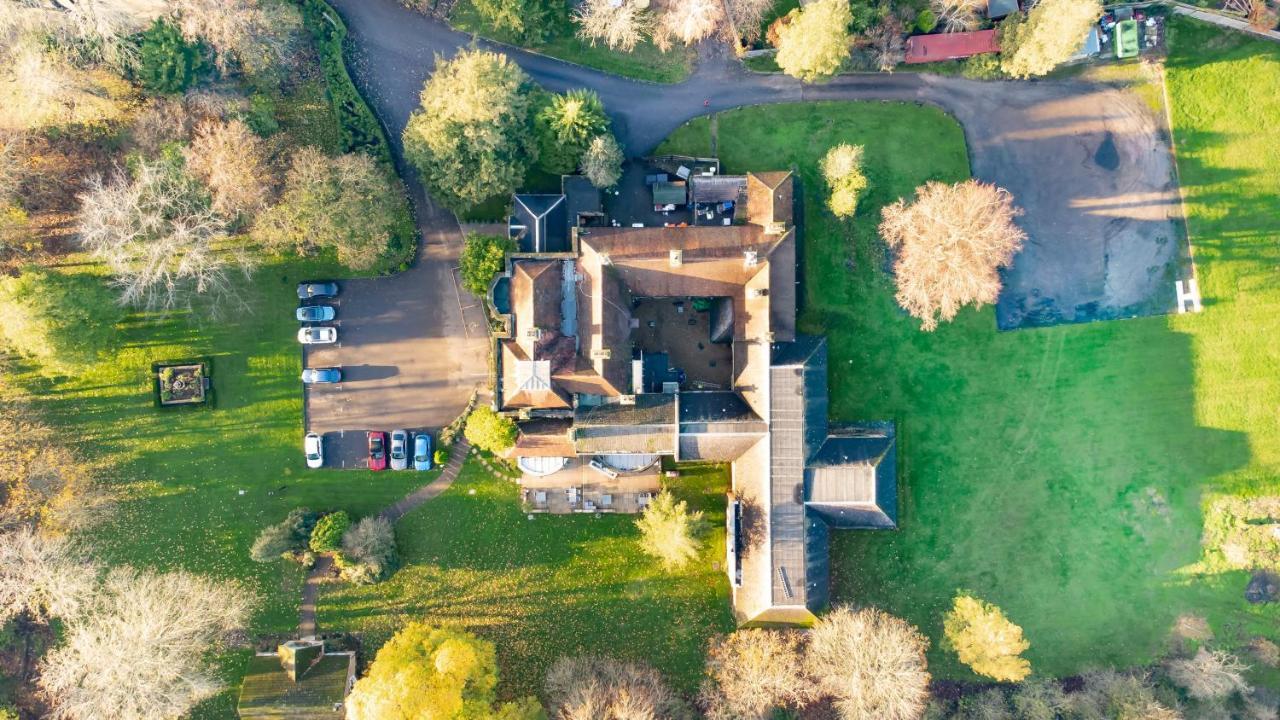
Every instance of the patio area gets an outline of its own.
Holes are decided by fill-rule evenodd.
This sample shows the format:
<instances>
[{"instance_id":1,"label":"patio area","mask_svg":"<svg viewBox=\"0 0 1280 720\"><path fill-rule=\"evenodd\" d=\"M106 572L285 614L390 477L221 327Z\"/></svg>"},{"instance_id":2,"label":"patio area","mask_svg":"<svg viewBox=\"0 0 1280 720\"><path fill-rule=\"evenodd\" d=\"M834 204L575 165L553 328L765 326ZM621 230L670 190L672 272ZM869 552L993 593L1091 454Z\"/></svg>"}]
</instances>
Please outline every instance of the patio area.
<instances>
[{"instance_id":1,"label":"patio area","mask_svg":"<svg viewBox=\"0 0 1280 720\"><path fill-rule=\"evenodd\" d=\"M524 511L557 514L584 513L640 513L661 487L660 464L655 464L636 472L618 473L613 477L590 466L588 458L569 458L561 469L547 475L533 475L526 473L517 481L522 488L521 495Z\"/></svg>"}]
</instances>

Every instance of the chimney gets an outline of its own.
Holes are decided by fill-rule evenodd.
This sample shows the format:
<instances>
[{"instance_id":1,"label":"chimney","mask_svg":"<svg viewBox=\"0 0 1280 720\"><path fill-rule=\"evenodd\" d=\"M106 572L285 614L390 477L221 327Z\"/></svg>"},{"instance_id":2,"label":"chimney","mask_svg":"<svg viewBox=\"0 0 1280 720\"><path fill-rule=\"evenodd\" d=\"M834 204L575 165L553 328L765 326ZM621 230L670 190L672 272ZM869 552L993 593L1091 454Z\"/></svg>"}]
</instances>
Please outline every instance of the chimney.
<instances>
[{"instance_id":1,"label":"chimney","mask_svg":"<svg viewBox=\"0 0 1280 720\"><path fill-rule=\"evenodd\" d=\"M324 655L324 642L313 640L291 640L279 646L277 652L282 666L291 681L296 682Z\"/></svg>"}]
</instances>

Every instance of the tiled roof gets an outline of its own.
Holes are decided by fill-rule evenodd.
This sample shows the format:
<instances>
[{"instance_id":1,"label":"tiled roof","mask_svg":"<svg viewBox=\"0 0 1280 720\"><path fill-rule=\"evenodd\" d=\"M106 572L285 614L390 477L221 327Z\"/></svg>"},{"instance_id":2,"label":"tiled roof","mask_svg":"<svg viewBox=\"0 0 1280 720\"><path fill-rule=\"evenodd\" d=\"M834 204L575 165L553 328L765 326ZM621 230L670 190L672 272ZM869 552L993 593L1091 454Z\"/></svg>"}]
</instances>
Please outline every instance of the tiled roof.
<instances>
[{"instance_id":1,"label":"tiled roof","mask_svg":"<svg viewBox=\"0 0 1280 720\"><path fill-rule=\"evenodd\" d=\"M334 712L334 703L343 703L346 693L349 669L354 672L351 654L325 654L296 682L290 680L276 655L255 655L250 658L243 682L238 705L239 717L243 720L332 720L343 717L342 711Z\"/></svg>"},{"instance_id":2,"label":"tiled roof","mask_svg":"<svg viewBox=\"0 0 1280 720\"><path fill-rule=\"evenodd\" d=\"M675 396L670 394L652 393L635 396L635 403L610 403L598 405L581 405L575 410L574 421L578 427L621 425L672 425L676 423Z\"/></svg>"}]
</instances>

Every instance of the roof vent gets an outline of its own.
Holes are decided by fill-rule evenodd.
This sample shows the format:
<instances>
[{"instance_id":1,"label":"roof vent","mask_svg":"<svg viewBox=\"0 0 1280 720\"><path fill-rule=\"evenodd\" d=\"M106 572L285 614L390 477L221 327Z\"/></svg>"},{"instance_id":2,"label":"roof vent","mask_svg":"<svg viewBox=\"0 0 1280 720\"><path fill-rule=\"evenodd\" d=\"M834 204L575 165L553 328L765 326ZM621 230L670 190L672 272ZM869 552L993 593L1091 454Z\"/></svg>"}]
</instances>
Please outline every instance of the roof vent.
<instances>
[{"instance_id":1,"label":"roof vent","mask_svg":"<svg viewBox=\"0 0 1280 720\"><path fill-rule=\"evenodd\" d=\"M758 253L754 250L744 251L744 261L746 267L754 267L758 265Z\"/></svg>"},{"instance_id":2,"label":"roof vent","mask_svg":"<svg viewBox=\"0 0 1280 720\"><path fill-rule=\"evenodd\" d=\"M759 298L767 297L769 294L769 290L766 288L753 288L748 291L748 297Z\"/></svg>"},{"instance_id":3,"label":"roof vent","mask_svg":"<svg viewBox=\"0 0 1280 720\"><path fill-rule=\"evenodd\" d=\"M669 251L669 262L672 267L680 267L682 264L682 250L678 249L673 249Z\"/></svg>"},{"instance_id":4,"label":"roof vent","mask_svg":"<svg viewBox=\"0 0 1280 720\"><path fill-rule=\"evenodd\" d=\"M537 327L531 327L526 330L525 334L526 338L531 339L536 341L542 339L542 329Z\"/></svg>"},{"instance_id":5,"label":"roof vent","mask_svg":"<svg viewBox=\"0 0 1280 720\"><path fill-rule=\"evenodd\" d=\"M776 221L772 221L765 224L764 231L766 235L780 235L784 234L786 230L785 223Z\"/></svg>"},{"instance_id":6,"label":"roof vent","mask_svg":"<svg viewBox=\"0 0 1280 720\"><path fill-rule=\"evenodd\" d=\"M591 360L608 360L611 356L611 351L607 348L600 349L593 349L590 354Z\"/></svg>"},{"instance_id":7,"label":"roof vent","mask_svg":"<svg viewBox=\"0 0 1280 720\"><path fill-rule=\"evenodd\" d=\"M624 405L635 405L636 401L636 395L620 395L619 398L619 404Z\"/></svg>"}]
</instances>

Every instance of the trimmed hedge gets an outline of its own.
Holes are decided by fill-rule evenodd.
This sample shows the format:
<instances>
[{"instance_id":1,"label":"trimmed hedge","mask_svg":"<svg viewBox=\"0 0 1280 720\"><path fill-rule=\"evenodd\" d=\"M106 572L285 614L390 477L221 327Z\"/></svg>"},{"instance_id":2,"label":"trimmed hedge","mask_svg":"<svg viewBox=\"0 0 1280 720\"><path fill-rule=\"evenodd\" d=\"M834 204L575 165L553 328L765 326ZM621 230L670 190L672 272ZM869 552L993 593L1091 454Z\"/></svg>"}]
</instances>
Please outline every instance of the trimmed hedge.
<instances>
[{"instance_id":1,"label":"trimmed hedge","mask_svg":"<svg viewBox=\"0 0 1280 720\"><path fill-rule=\"evenodd\" d=\"M326 92L339 126L343 152L365 152L377 159L398 182L387 137L373 112L355 86L346 64L344 46L348 31L337 12L324 0L297 0L306 27L311 34L320 57L326 83ZM416 250L416 227L406 193L400 220L395 227L378 270L383 273L407 270Z\"/></svg>"}]
</instances>

